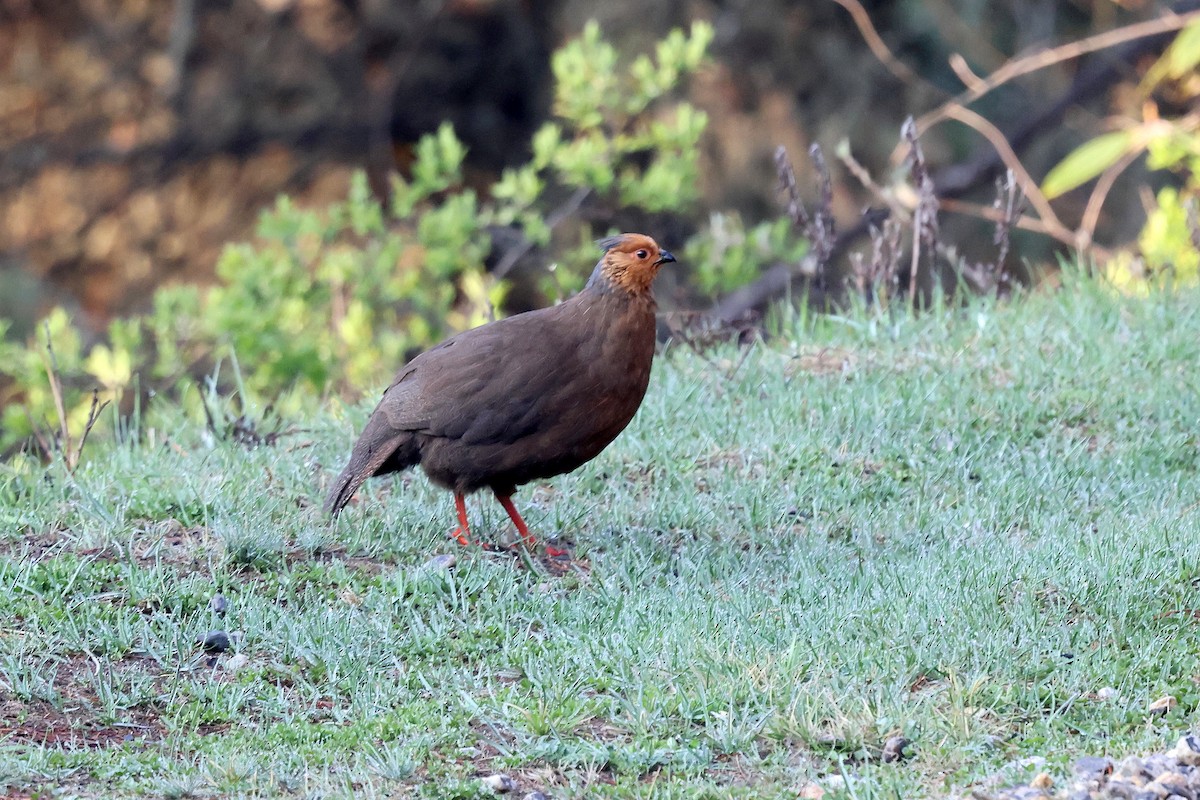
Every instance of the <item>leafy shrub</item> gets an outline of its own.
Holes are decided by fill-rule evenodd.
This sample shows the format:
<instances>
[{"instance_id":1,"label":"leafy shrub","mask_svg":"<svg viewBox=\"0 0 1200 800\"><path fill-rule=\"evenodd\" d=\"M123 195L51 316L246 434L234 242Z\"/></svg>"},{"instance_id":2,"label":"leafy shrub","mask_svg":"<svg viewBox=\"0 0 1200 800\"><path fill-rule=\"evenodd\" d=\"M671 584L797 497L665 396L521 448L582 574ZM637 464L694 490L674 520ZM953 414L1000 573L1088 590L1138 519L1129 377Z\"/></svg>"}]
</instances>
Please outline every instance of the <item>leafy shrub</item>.
<instances>
[{"instance_id":1,"label":"leafy shrub","mask_svg":"<svg viewBox=\"0 0 1200 800\"><path fill-rule=\"evenodd\" d=\"M103 341L87 346L64 309L54 309L46 320L70 428L83 424L95 385L118 402L132 392L179 397L202 374L217 374L220 363L235 362L236 389L248 399L293 405L324 391L354 392L381 383L404 358L455 331L484 322L506 289L484 269L495 227L516 228L529 247L549 245L554 223L571 222L575 230L561 237L568 245L588 243L588 255L567 263L589 263L594 255L590 241L605 232L559 212L563 192L574 193L577 207L592 202L590 217L602 223L619 207L654 212L683 210L696 196L698 142L706 123L704 113L670 95L702 63L713 33L707 23L695 23L688 34L676 29L659 44L653 58L642 54L625 67L594 23L553 55L556 117L533 136L529 163L506 170L483 197L463 186L461 169L466 151L448 123L418 142L411 178L394 178L387 206L373 197L363 174L354 176L347 199L323 211L301 209L285 196L260 218L255 242L230 245L220 257L215 287L173 286L157 289L147 315L113 321ZM48 379L51 366L43 335L22 343L4 341L0 348L0 378L6 379L0 448L10 448L40 428L59 428ZM577 289L584 275L556 270L559 289Z\"/></svg>"},{"instance_id":2,"label":"leafy shrub","mask_svg":"<svg viewBox=\"0 0 1200 800\"><path fill-rule=\"evenodd\" d=\"M1051 198L1077 187L1145 152L1150 169L1174 171L1182 176L1181 185L1162 188L1138 238L1138 254L1122 253L1103 269L1112 284L1127 291L1144 291L1149 282L1169 281L1190 284L1200 282L1200 120L1194 110L1200 94L1200 22L1194 22L1180 32L1158 61L1149 69L1141 85L1143 119L1126 121L1122 128L1094 138L1072 152L1046 176L1042 191ZM1166 98L1173 107L1194 109L1179 117L1161 117L1156 97Z\"/></svg>"}]
</instances>

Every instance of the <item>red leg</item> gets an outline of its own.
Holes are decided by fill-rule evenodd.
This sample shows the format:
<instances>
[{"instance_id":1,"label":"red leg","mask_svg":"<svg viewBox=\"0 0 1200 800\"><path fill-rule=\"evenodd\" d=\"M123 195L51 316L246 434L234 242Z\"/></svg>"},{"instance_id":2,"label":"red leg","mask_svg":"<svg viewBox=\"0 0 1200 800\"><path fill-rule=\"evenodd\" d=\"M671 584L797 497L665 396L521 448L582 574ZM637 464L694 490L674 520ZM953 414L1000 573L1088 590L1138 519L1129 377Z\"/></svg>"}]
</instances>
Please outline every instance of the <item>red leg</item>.
<instances>
[{"instance_id":1,"label":"red leg","mask_svg":"<svg viewBox=\"0 0 1200 800\"><path fill-rule=\"evenodd\" d=\"M531 533L512 502L510 495L501 495L497 493L496 498L505 510L516 527L520 535L525 546L531 550L535 549L537 545L537 540Z\"/></svg>"},{"instance_id":2,"label":"red leg","mask_svg":"<svg viewBox=\"0 0 1200 800\"><path fill-rule=\"evenodd\" d=\"M459 527L450 534L459 544L465 547L471 545L470 535L465 501L465 497L462 493L455 492L454 496L459 526Z\"/></svg>"}]
</instances>

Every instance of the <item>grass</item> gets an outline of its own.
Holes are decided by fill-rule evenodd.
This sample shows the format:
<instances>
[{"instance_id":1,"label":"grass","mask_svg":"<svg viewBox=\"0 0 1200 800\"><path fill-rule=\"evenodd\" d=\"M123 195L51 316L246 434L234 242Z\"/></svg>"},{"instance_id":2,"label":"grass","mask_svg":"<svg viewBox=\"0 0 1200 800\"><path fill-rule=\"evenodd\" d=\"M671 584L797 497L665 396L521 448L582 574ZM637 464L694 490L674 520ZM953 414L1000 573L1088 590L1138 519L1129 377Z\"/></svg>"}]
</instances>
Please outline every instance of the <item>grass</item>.
<instances>
[{"instance_id":1,"label":"grass","mask_svg":"<svg viewBox=\"0 0 1200 800\"><path fill-rule=\"evenodd\" d=\"M1195 723L1200 697L1200 605L1199 292L1121 300L1083 281L1009 305L933 312L916 319L825 318L745 355L731 348L699 357L678 346L659 360L646 404L629 430L593 464L517 496L533 528L573 540L579 565L559 576L503 556L461 550L450 571L427 563L451 551L452 502L417 475L373 482L334 527L320 517L319 500L371 404L336 409L299 423L308 430L257 450L210 438L202 424L165 409L142 420L138 442L92 442L78 472L14 462L0 474L0 789L17 796L489 797L481 778L498 772L555 797L793 797L826 789L828 798L948 796L1020 782L1045 769L1062 782L1076 756L1159 750ZM509 527L501 509L482 495L469 504L480 535L502 536ZM234 632L240 670L194 643L212 628ZM912 740L905 761L883 764L881 747L895 734ZM1165 716L1148 710L1164 694L1179 701ZM224 618L209 606L217 592L230 601Z\"/></svg>"}]
</instances>

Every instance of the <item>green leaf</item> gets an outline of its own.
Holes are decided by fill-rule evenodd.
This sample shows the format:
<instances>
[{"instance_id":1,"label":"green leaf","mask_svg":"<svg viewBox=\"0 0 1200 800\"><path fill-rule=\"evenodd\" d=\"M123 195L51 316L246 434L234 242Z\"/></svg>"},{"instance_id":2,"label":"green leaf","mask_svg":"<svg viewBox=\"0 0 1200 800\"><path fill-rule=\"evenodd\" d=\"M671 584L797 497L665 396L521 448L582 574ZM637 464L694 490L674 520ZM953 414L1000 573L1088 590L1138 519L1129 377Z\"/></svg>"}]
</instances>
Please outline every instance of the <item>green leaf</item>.
<instances>
[{"instance_id":1,"label":"green leaf","mask_svg":"<svg viewBox=\"0 0 1200 800\"><path fill-rule=\"evenodd\" d=\"M1142 92L1147 95L1160 83L1167 78L1178 80L1192 75L1200 64L1200 21L1193 23L1182 30L1172 42L1162 56L1147 72L1141 84Z\"/></svg>"},{"instance_id":2,"label":"green leaf","mask_svg":"<svg viewBox=\"0 0 1200 800\"><path fill-rule=\"evenodd\" d=\"M1042 192L1049 200L1057 197L1095 178L1130 152L1142 146L1136 142L1134 129L1103 134L1085 143L1071 153L1050 171L1042 185Z\"/></svg>"}]
</instances>

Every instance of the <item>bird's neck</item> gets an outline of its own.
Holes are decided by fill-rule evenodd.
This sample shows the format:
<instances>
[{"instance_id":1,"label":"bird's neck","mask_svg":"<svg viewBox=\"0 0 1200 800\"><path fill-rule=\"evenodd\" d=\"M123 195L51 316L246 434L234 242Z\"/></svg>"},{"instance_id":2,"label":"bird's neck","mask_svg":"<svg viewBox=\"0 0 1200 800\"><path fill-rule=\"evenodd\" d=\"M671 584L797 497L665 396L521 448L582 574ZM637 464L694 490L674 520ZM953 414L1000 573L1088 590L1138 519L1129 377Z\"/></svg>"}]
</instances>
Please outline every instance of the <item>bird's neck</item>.
<instances>
[{"instance_id":1,"label":"bird's neck","mask_svg":"<svg viewBox=\"0 0 1200 800\"><path fill-rule=\"evenodd\" d=\"M629 271L621 269L605 260L601 260L596 266L585 287L584 291L606 296L626 299L634 303L648 303L652 309L657 306L650 285L654 276L650 273L646 281L640 281Z\"/></svg>"}]
</instances>

